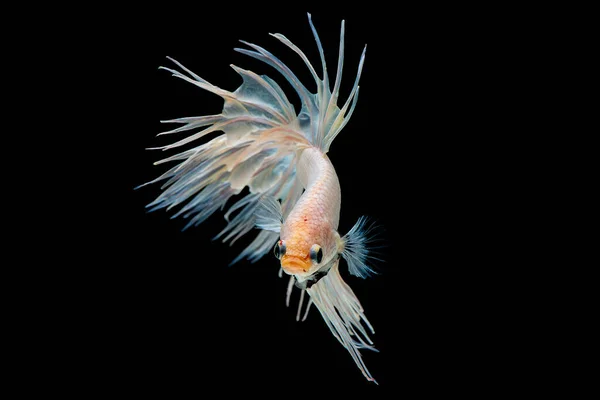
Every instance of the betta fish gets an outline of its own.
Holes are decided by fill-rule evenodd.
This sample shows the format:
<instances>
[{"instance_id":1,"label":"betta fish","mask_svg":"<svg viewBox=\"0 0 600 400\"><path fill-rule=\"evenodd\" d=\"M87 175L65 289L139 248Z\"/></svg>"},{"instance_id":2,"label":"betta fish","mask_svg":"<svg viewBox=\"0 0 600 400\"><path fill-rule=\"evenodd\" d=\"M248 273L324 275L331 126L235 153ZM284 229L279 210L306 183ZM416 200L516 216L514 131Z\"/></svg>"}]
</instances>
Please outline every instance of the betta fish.
<instances>
[{"instance_id":1,"label":"betta fish","mask_svg":"<svg viewBox=\"0 0 600 400\"><path fill-rule=\"evenodd\" d=\"M267 50L254 44L241 41L248 48L235 48L238 52L262 61L278 71L290 84L300 98L301 110L297 113L277 82L268 77L231 65L244 81L233 93L213 85L171 58L177 69L161 68L202 89L220 96L225 102L220 114L179 118L162 122L180 124L177 128L158 134L162 136L192 130L189 136L172 144L154 149L172 150L193 142L200 144L155 163L175 162L174 166L148 184L164 181L161 194L147 207L151 210L179 208L175 215L190 219L186 227L199 225L216 211L224 208L229 199L248 188L246 194L229 207L224 215L227 225L216 237L226 242L258 230L255 238L232 263L245 258L253 263L272 250L280 263L280 277L284 273L290 276L286 296L287 306L295 286L301 291L296 320L305 319L312 305L316 307L333 334L349 353L366 379L375 382L363 361L360 349L376 350L368 334L374 332L357 297L340 275L340 260L344 260L350 274L364 279L375 273L371 264L374 257L372 245L374 225L363 216L344 236L338 232L341 200L341 190L337 174L327 154L332 143L348 122L356 107L366 48L362 52L353 86L343 105L338 105L344 58L344 20L341 24L339 52L335 80L331 89L322 45L309 13L309 24L320 54L321 78L302 50L281 34L270 34L292 50L302 59L316 83L317 93L310 92L287 66ZM208 141L202 139L213 131L222 133ZM303 317L301 313L306 292L308 297Z\"/></svg>"}]
</instances>

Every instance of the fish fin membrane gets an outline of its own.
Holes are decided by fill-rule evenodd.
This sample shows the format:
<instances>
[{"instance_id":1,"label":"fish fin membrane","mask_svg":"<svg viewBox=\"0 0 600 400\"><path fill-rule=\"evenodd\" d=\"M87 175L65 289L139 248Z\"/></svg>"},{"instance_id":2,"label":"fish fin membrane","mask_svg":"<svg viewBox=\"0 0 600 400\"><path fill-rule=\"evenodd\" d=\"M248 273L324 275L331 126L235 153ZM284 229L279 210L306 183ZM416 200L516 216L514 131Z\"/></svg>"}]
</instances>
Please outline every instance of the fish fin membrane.
<instances>
[{"instance_id":1,"label":"fish fin membrane","mask_svg":"<svg viewBox=\"0 0 600 400\"><path fill-rule=\"evenodd\" d=\"M366 366L359 350L365 349L378 352L368 334L367 329L374 335L374 329L366 317L363 308L353 291L342 279L339 273L339 262L336 262L326 276L307 289L313 303L317 308L334 336L347 350L366 379L376 383Z\"/></svg>"},{"instance_id":2,"label":"fish fin membrane","mask_svg":"<svg viewBox=\"0 0 600 400\"><path fill-rule=\"evenodd\" d=\"M361 216L356 223L346 235L342 238L344 242L344 248L341 255L347 263L350 274L364 279L377 273L370 265L373 260L380 260L376 255L374 243L378 239L376 233L377 228L373 221L367 217Z\"/></svg>"}]
</instances>

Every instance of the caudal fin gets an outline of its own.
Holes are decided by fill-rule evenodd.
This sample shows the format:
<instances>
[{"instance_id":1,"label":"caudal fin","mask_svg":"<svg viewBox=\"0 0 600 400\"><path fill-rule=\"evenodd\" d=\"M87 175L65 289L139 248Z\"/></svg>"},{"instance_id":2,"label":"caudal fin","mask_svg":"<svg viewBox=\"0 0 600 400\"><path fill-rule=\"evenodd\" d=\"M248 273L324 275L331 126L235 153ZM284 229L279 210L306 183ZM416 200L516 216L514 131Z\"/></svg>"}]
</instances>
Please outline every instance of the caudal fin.
<instances>
[{"instance_id":1,"label":"caudal fin","mask_svg":"<svg viewBox=\"0 0 600 400\"><path fill-rule=\"evenodd\" d=\"M318 147L326 153L332 141L345 125L352 114L358 93L358 84L364 60L364 51L361 58L357 77L351 92L342 109L337 106L343 61L344 22L342 23L339 60L333 91L330 89L322 46L309 14L309 22L320 53L323 70L321 79L302 51L281 34L272 35L299 55L310 70L317 84L317 93L310 93L290 69L268 51L256 45L244 42L250 49L235 49L242 53L258 59L275 68L291 83L301 99L302 109L297 113L278 84L267 76L231 66L242 77L243 83L233 92L215 86L194 73L175 60L170 59L179 69L160 67L181 79L221 97L225 101L221 114L179 118L162 122L182 125L159 135L189 132L189 136L157 149L172 150L206 138L210 132L223 132L219 136L157 162L156 164L175 162L174 166L150 183L163 182L162 193L147 207L152 210L166 208L179 210L172 216L190 219L185 228L200 224L216 211L223 209L230 198L248 187L250 192L233 204L225 214L228 225L216 237L232 243L255 227L257 211L265 201L279 200L283 217L290 212L304 189L296 176L296 164L302 150L308 147ZM269 251L278 238L278 233L271 229L260 231L254 240L233 262L245 257L255 262Z\"/></svg>"}]
</instances>

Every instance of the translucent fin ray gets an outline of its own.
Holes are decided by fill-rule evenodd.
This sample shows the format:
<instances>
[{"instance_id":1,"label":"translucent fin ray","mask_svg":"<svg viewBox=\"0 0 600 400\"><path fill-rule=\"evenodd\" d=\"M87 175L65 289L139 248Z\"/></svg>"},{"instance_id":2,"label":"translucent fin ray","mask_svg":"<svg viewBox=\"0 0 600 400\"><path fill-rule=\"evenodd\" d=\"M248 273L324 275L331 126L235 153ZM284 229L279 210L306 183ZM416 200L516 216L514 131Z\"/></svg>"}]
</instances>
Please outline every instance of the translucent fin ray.
<instances>
[{"instance_id":1,"label":"translucent fin ray","mask_svg":"<svg viewBox=\"0 0 600 400\"><path fill-rule=\"evenodd\" d=\"M306 290L300 288L301 292L296 317L296 321L305 321L307 317L313 302L312 298L309 297L303 316L300 318L302 307L304 300ZM288 282L288 286L286 292L286 307L289 307L290 303L291 295L295 286L295 277L291 275ZM281 268L279 276L282 277L283 270Z\"/></svg>"},{"instance_id":2,"label":"translucent fin ray","mask_svg":"<svg viewBox=\"0 0 600 400\"><path fill-rule=\"evenodd\" d=\"M374 335L374 330L364 314L362 306L348 285L344 283L339 273L339 265L337 261L332 267L328 274L307 290L314 304L317 308L334 336L347 350L367 380L377 383L368 370L360 353L361 349L377 351L362 324L363 322Z\"/></svg>"},{"instance_id":3,"label":"translucent fin ray","mask_svg":"<svg viewBox=\"0 0 600 400\"><path fill-rule=\"evenodd\" d=\"M256 217L256 226L261 229L279 233L283 222L283 218L281 205L274 197L267 197L260 203L255 213Z\"/></svg>"},{"instance_id":4,"label":"translucent fin ray","mask_svg":"<svg viewBox=\"0 0 600 400\"><path fill-rule=\"evenodd\" d=\"M329 86L329 80L323 46L320 40L310 14L308 14L309 23L319 52L322 69L322 78L319 77L315 69L303 51L296 46L284 35L278 33L270 34L291 49L302 59L312 75L317 87L317 93L310 93L297 77L285 64L272 54L263 48L254 44L243 41L240 41L252 49L235 48L236 51L264 62L274 68L283 75L296 91L300 99L302 106L300 113L299 125L305 136L309 139L311 144L321 149L324 153L328 152L330 145L350 119L357 101L358 96L359 83L365 59L366 46L362 53L355 82L347 99L341 109L336 105L339 97L344 59L345 21L341 24L338 62L333 90Z\"/></svg>"},{"instance_id":5,"label":"translucent fin ray","mask_svg":"<svg viewBox=\"0 0 600 400\"><path fill-rule=\"evenodd\" d=\"M378 259L373 255L371 246L376 237L374 234L375 225L367 218L362 216L346 235L342 239L344 242L344 248L342 252L342 257L346 260L350 274L362 278L368 277L376 273L368 264L369 260Z\"/></svg>"}]
</instances>

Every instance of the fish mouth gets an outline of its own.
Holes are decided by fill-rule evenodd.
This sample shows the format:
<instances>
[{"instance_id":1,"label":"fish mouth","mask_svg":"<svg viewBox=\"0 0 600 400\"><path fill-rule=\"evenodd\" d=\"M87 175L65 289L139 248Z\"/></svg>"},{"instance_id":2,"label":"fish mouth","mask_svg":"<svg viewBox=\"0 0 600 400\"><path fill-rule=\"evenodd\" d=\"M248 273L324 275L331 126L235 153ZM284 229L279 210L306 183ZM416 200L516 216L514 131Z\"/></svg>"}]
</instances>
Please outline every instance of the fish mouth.
<instances>
[{"instance_id":1,"label":"fish mouth","mask_svg":"<svg viewBox=\"0 0 600 400\"><path fill-rule=\"evenodd\" d=\"M305 274L309 272L312 263L305 258L294 256L288 255L284 255L281 260L281 266L286 273L290 275Z\"/></svg>"}]
</instances>

